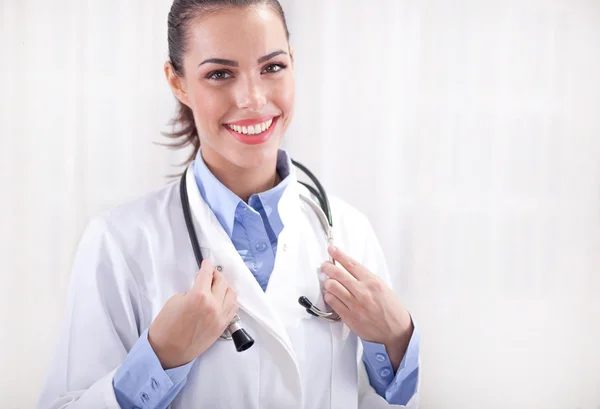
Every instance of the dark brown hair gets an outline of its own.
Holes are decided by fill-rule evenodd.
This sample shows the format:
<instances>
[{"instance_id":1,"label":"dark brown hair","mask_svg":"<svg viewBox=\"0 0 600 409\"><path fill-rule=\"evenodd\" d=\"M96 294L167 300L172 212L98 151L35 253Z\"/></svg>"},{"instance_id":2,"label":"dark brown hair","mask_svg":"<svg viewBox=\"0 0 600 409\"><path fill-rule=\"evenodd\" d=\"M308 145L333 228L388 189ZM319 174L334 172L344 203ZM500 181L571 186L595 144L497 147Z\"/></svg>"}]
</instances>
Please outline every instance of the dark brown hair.
<instances>
[{"instance_id":1,"label":"dark brown hair","mask_svg":"<svg viewBox=\"0 0 600 409\"><path fill-rule=\"evenodd\" d=\"M184 76L183 65L183 57L188 50L189 30L190 23L203 14L231 7L242 8L255 5L267 5L272 7L281 18L289 42L289 32L284 12L278 0L174 0L168 16L168 40L169 60L176 74L180 76ZM200 141L191 109L177 100L178 108L176 116L172 119L170 124L178 128L170 132L163 132L164 136L176 140L167 146L174 148L180 148L192 145L194 150L185 162L189 163L195 156L200 146Z\"/></svg>"}]
</instances>

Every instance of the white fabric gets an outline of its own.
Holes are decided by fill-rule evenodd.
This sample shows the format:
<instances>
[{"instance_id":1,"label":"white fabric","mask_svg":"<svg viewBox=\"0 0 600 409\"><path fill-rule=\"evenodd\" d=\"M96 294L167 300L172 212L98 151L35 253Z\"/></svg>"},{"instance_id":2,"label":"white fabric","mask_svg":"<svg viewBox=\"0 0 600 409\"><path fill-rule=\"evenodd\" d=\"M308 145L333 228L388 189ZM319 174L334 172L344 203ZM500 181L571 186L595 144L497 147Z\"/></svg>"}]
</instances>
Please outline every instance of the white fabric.
<instances>
[{"instance_id":1,"label":"white fabric","mask_svg":"<svg viewBox=\"0 0 600 409\"><path fill-rule=\"evenodd\" d=\"M222 272L237 294L241 318L246 329L255 339L255 346L242 353L235 352L231 341L218 341L196 361L183 388L172 403L171 408L242 408L268 409L291 408L305 409L406 407L417 409L418 393L406 406L390 405L375 393L366 377L356 338L342 322L330 323L310 316L296 301L303 294L323 309L322 291L318 273L320 265L328 259L326 235L314 210L299 198L299 189L307 190L295 182L295 173L292 169L292 181L279 202L279 210L285 227L280 234L275 266L267 291L263 292L212 212L200 195L192 172L187 173L187 185L191 209L203 256L222 268ZM171 295L188 290L197 271L182 213L178 187L176 183L121 206L94 220L87 230L77 253L67 308L67 318L59 337L59 351L49 373L39 409L77 408L110 409L117 407L108 375L118 367L141 332L147 328ZM389 284L389 276L384 258L372 228L364 216L348 204L332 197L335 242Z\"/></svg>"}]
</instances>

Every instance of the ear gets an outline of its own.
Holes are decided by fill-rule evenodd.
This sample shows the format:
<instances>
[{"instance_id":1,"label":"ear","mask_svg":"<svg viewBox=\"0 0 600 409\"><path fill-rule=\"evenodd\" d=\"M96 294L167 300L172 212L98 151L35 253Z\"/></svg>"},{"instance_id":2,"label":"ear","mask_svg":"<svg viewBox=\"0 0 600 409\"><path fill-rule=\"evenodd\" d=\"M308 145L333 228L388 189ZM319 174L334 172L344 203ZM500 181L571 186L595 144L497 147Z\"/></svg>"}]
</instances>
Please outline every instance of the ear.
<instances>
[{"instance_id":1,"label":"ear","mask_svg":"<svg viewBox=\"0 0 600 409\"><path fill-rule=\"evenodd\" d=\"M180 102L189 107L189 99L185 87L185 83L184 78L178 75L175 70L171 63L168 60L164 65L164 70L167 81L174 95Z\"/></svg>"}]
</instances>

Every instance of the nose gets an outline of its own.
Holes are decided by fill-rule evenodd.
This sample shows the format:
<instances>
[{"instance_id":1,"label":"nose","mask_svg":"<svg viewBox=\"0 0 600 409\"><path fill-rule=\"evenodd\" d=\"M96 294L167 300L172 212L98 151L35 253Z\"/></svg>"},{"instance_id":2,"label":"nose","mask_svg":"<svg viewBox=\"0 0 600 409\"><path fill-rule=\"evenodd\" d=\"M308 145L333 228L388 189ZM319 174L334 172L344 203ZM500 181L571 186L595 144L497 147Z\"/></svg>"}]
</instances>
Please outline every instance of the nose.
<instances>
[{"instance_id":1,"label":"nose","mask_svg":"<svg viewBox=\"0 0 600 409\"><path fill-rule=\"evenodd\" d=\"M237 99L237 104L240 109L246 109L256 111L260 111L263 106L267 104L267 97L265 88L260 78L246 78L245 80L240 82Z\"/></svg>"}]
</instances>

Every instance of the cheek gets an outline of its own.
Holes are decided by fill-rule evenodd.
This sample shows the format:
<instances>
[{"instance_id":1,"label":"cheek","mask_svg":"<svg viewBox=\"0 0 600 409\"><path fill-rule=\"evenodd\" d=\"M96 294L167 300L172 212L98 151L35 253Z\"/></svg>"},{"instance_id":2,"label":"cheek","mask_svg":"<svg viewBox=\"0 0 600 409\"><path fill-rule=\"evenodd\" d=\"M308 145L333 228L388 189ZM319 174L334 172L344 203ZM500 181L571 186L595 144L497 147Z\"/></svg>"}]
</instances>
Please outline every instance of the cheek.
<instances>
[{"instance_id":1,"label":"cheek","mask_svg":"<svg viewBox=\"0 0 600 409\"><path fill-rule=\"evenodd\" d=\"M205 130L220 126L221 120L228 110L229 104L228 100L224 94L209 89L205 90L197 89L194 93L192 108L198 126Z\"/></svg>"},{"instance_id":2,"label":"cheek","mask_svg":"<svg viewBox=\"0 0 600 409\"><path fill-rule=\"evenodd\" d=\"M281 83L276 92L274 101L281 110L287 115L291 116L293 111L295 96L295 82L291 76Z\"/></svg>"}]
</instances>

